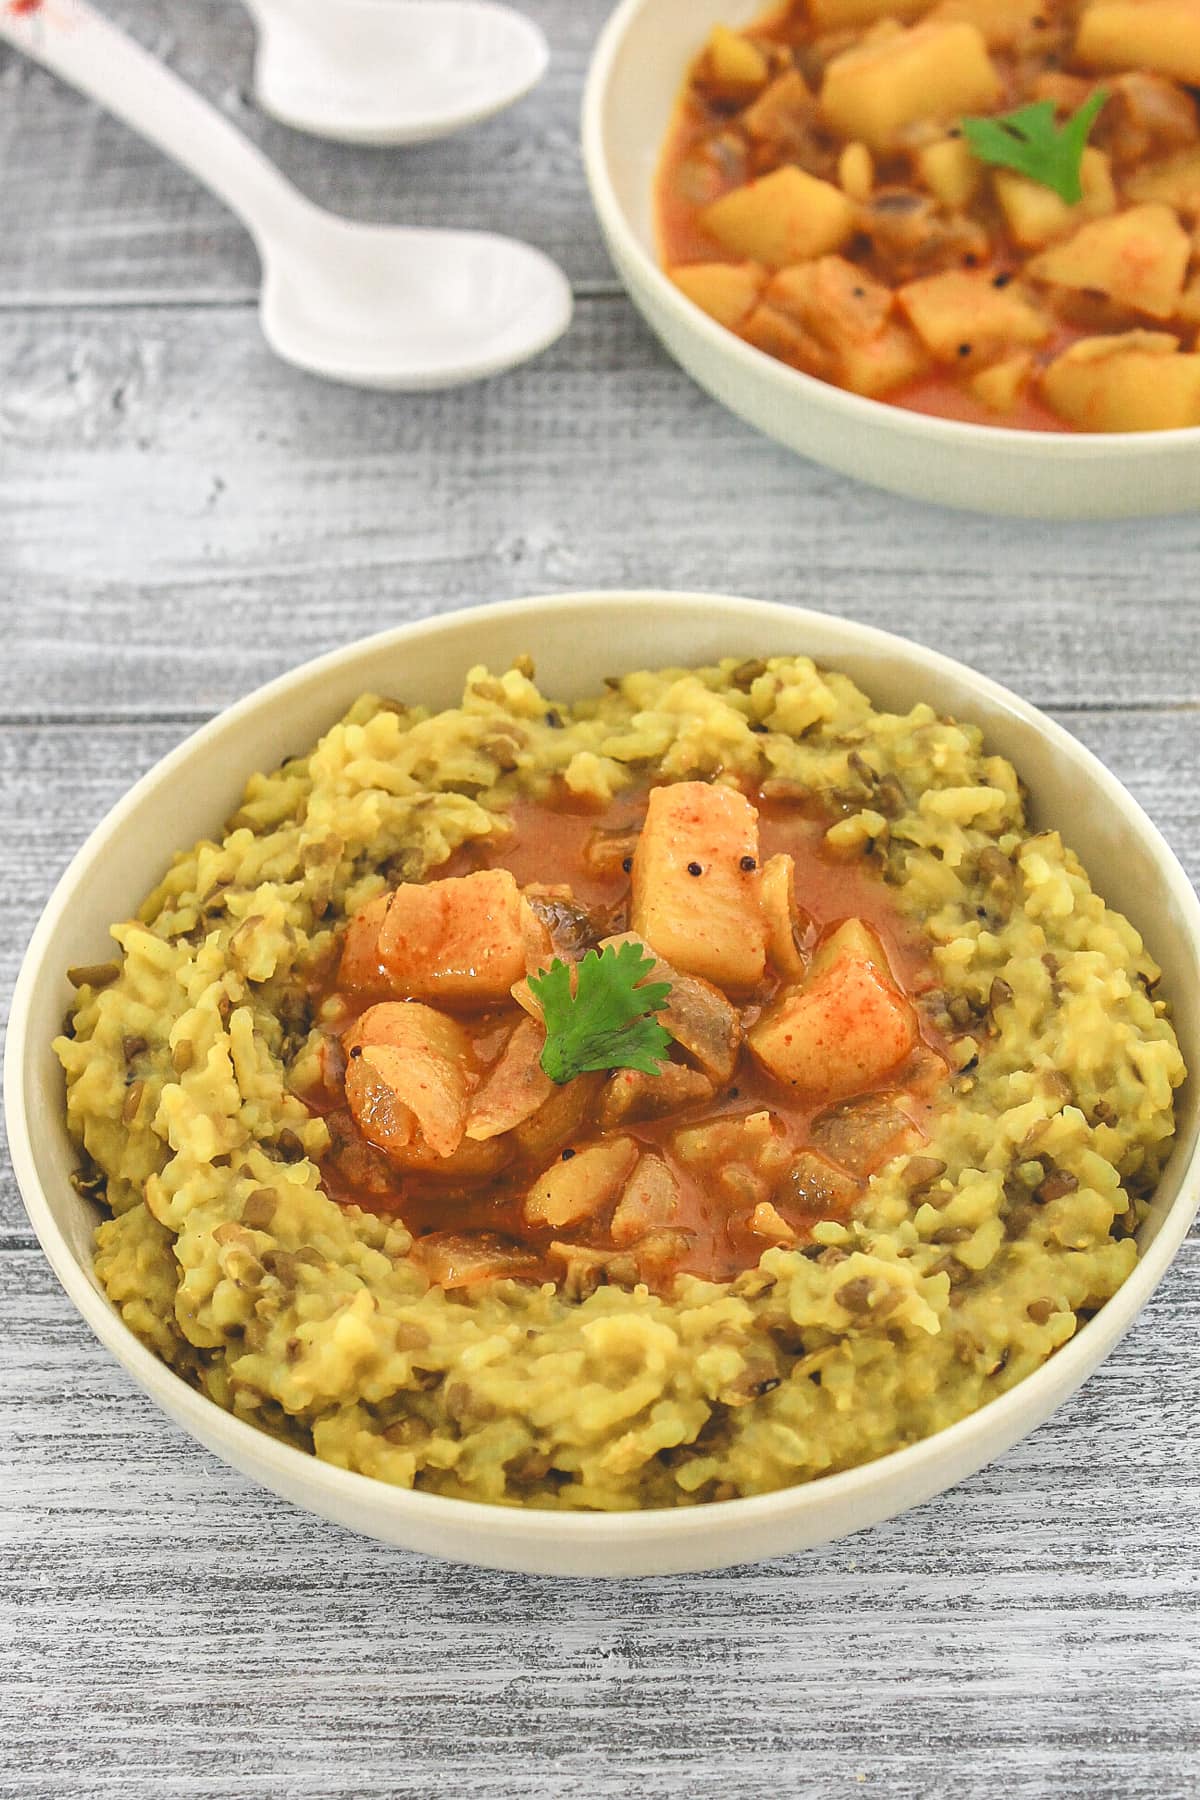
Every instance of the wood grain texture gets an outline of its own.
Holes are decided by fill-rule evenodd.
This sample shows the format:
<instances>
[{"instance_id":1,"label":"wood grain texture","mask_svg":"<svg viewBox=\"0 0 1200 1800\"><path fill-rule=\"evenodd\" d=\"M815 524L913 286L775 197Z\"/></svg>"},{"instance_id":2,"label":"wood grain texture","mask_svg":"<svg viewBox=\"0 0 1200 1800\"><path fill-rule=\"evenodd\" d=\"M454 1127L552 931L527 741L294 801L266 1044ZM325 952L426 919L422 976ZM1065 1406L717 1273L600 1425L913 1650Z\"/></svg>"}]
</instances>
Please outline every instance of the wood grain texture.
<instances>
[{"instance_id":1,"label":"wood grain texture","mask_svg":"<svg viewBox=\"0 0 1200 1800\"><path fill-rule=\"evenodd\" d=\"M0 1458L11 1550L0 1566L0 1628L7 1636L8 1727L0 1744L0 1794L32 1800L77 1796L421 1797L742 1796L883 1794L897 1800L1009 1795L1102 1800L1186 1800L1195 1794L1200 1721L1194 1662L1200 1586L1200 1457L1185 1393L1162 1394L1162 1370L1187 1363L1200 1325L1200 1246L1190 1244L1138 1325L1085 1389L1030 1439L992 1466L904 1519L833 1546L740 1571L686 1579L560 1584L468 1570L395 1553L312 1520L229 1472L163 1420L91 1340L38 1258L0 1255L8 1379L0 1396Z\"/></svg>"},{"instance_id":2,"label":"wood grain texture","mask_svg":"<svg viewBox=\"0 0 1200 1800\"><path fill-rule=\"evenodd\" d=\"M374 629L459 605L566 587L663 585L741 591L841 612L935 644L1047 705L1129 784L1199 879L1200 518L1078 528L961 518L875 494L769 446L702 397L658 349L618 293L587 205L575 137L581 71L609 0L521 0L546 28L556 56L548 80L514 112L444 144L395 154L318 145L258 117L247 97L251 32L236 0L110 0L112 14L210 96L318 200L360 218L497 223L561 259L582 298L572 334L537 364L474 390L413 400L325 388L271 362L256 331L251 245L217 203L114 122L0 48L0 1021L34 916L75 847L132 780L213 711L296 661ZM1080 1395L1023 1446L914 1514L835 1546L734 1573L628 1584L527 1581L402 1555L313 1520L231 1473L164 1421L92 1340L36 1249L7 1165L0 1160L0 1800L460 1800L765 1800L882 1794L893 1800L1196 1800L1200 1793L1200 1463L1196 1425L1200 1233L1194 1233L1141 1321Z\"/></svg>"},{"instance_id":3,"label":"wood grain texture","mask_svg":"<svg viewBox=\"0 0 1200 1800\"><path fill-rule=\"evenodd\" d=\"M811 465L762 439L705 398L654 344L623 300L585 302L569 337L541 360L499 381L433 397L366 395L319 384L271 360L250 311L46 310L0 316L0 531L11 625L0 669L0 718L209 712L302 658L388 624L459 605L567 588L653 585L740 592L804 603L917 636L1050 706L1195 706L1200 700L1200 658L1180 648L1200 642L1194 572L1200 565L1200 518L1074 526L960 517L881 494Z\"/></svg>"}]
</instances>

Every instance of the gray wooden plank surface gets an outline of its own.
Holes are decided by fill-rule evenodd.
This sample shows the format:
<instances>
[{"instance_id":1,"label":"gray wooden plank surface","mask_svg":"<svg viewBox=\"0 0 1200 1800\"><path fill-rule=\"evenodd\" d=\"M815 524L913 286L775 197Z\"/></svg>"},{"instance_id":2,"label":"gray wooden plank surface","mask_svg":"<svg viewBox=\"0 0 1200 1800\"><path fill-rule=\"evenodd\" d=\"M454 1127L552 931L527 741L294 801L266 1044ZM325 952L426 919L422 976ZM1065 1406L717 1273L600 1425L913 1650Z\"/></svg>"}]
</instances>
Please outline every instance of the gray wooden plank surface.
<instances>
[{"instance_id":1,"label":"gray wooden plank surface","mask_svg":"<svg viewBox=\"0 0 1200 1800\"><path fill-rule=\"evenodd\" d=\"M37 1258L0 1255L12 1385L0 1394L0 1456L12 1546L0 1569L0 1600L10 1622L10 1724L0 1751L0 1794L34 1800L111 1794L225 1796L647 1796L885 1795L901 1800L988 1795L1183 1800L1195 1794L1200 1728L1195 1649L1200 1580L1200 1452L1182 1392L1163 1404L1162 1370L1194 1353L1200 1246L1190 1245L1136 1328L1078 1397L1007 1457L902 1520L838 1544L745 1570L681 1580L557 1584L445 1566L392 1552L315 1522L228 1472L161 1418L91 1341Z\"/></svg>"},{"instance_id":2,"label":"gray wooden plank surface","mask_svg":"<svg viewBox=\"0 0 1200 1800\"><path fill-rule=\"evenodd\" d=\"M1200 703L1200 659L1179 649L1196 641L1200 518L1085 526L962 517L883 495L797 459L753 433L700 394L656 346L624 301L585 301L570 336L540 361L494 383L429 397L366 395L321 385L272 361L249 310L35 310L0 316L0 533L12 622L0 668L0 717L209 711L303 657L399 620L458 605L564 588L656 585L741 592L811 604L916 636L1047 703L1103 707Z\"/></svg>"},{"instance_id":3,"label":"gray wooden plank surface","mask_svg":"<svg viewBox=\"0 0 1200 1800\"><path fill-rule=\"evenodd\" d=\"M317 199L361 218L501 224L561 258L582 297L573 333L538 364L476 389L419 399L358 395L319 386L270 361L254 324L255 261L246 237L214 201L113 122L0 48L0 844L0 1019L37 910L75 847L131 780L216 709L295 661L370 630L458 605L565 587L656 584L744 591L839 611L935 644L1047 705L1130 785L1199 880L1200 519L1074 528L961 518L881 496L788 457L716 409L668 362L618 295L586 201L575 138L580 76L608 0L522 0L547 28L556 57L548 80L514 112L442 145L393 154L316 144L258 117L246 97L251 33L236 0L102 0L116 17L220 104ZM1195 1231L1144 1317L1084 1391L1028 1442L915 1514L827 1549L728 1574L627 1585L530 1581L406 1557L313 1520L227 1471L160 1417L92 1340L36 1250L7 1165L0 1158L0 1800L306 1800L477 1795L487 1800L888 1795L903 1800L1195 1800L1200 1794L1200 1465L1196 1431L1200 1232Z\"/></svg>"},{"instance_id":4,"label":"gray wooden plank surface","mask_svg":"<svg viewBox=\"0 0 1200 1800\"><path fill-rule=\"evenodd\" d=\"M250 91L252 33L247 14L234 0L116 0L104 10L220 108L316 202L350 216L388 222L501 228L547 250L577 283L616 288L587 200L577 140L578 103L586 59L609 8L603 0L523 0L522 10L541 23L551 44L552 63L545 79L521 104L498 117L438 144L395 151L345 147L306 137L257 113ZM219 202L120 124L0 44L0 306L56 298L214 302L248 298L257 292L257 259L247 234Z\"/></svg>"}]
</instances>

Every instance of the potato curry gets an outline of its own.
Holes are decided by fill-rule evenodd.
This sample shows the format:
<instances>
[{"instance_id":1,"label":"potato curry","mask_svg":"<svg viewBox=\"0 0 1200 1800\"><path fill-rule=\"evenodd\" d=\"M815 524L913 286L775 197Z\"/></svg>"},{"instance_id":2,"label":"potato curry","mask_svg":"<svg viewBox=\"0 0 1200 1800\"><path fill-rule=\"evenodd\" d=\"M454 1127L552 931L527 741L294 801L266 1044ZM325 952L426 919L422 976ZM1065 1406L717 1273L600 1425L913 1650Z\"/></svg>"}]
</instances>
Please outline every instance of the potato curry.
<instances>
[{"instance_id":1,"label":"potato curry","mask_svg":"<svg viewBox=\"0 0 1200 1800\"><path fill-rule=\"evenodd\" d=\"M659 176L658 212L662 262L685 296L753 346L816 378L914 410L972 422L1047 430L1134 431L1200 425L1200 114L1200 0L799 0L743 32L717 27L691 70Z\"/></svg>"},{"instance_id":2,"label":"potato curry","mask_svg":"<svg viewBox=\"0 0 1200 1800\"><path fill-rule=\"evenodd\" d=\"M687 781L623 794L603 815L525 799L515 805L509 832L459 851L441 876L379 895L350 920L317 1006L324 1033L321 1090L306 1097L331 1129L322 1175L333 1198L402 1217L431 1280L449 1289L500 1276L555 1283L577 1298L602 1281L666 1289L681 1270L719 1280L755 1263L770 1245L805 1247L818 1220L845 1218L876 1168L906 1152L910 1181L935 1180L942 1166L918 1155L931 1109L946 1086L946 1065L920 1012L933 981L916 931L902 919L880 874L833 860L822 841L828 821L779 781L749 794L734 787Z\"/></svg>"}]
</instances>

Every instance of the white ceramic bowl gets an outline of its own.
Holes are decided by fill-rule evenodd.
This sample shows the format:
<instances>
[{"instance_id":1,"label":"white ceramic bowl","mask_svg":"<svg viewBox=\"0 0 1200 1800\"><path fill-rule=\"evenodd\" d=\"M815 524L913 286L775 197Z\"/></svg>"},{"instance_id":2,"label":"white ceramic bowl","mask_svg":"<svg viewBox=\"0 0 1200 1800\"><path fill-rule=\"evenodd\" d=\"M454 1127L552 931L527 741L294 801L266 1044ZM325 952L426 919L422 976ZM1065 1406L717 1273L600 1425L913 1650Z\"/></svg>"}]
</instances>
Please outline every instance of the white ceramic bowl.
<instances>
[{"instance_id":1,"label":"white ceramic bowl","mask_svg":"<svg viewBox=\"0 0 1200 1800\"><path fill-rule=\"evenodd\" d=\"M480 660L500 668L521 650L533 653L545 691L569 699L595 689L604 674L649 665L801 652L847 671L882 705L906 709L918 699L985 727L990 747L1012 759L1030 786L1037 823L1061 825L1105 896L1141 925L1160 960L1189 1065L1200 1068L1200 905L1170 849L1127 793L1076 740L1008 692L943 657L865 626L782 606L711 596L620 593L558 596L448 615L370 638L304 666L259 690L201 729L142 779L91 836L61 879L34 934L14 994L5 1068L6 1110L14 1165L33 1225L66 1291L102 1342L173 1419L235 1467L318 1514L407 1548L496 1567L560 1575L640 1575L723 1566L823 1542L889 1517L970 1474L1044 1420L1110 1352L1152 1292L1189 1227L1200 1189L1200 1121L1195 1080L1180 1098L1179 1138L1143 1234L1142 1260L1116 1297L1037 1373L972 1417L876 1463L766 1496L681 1510L602 1515L523 1511L408 1492L330 1466L255 1431L192 1390L132 1336L101 1291L92 1270L93 1210L69 1185L76 1158L65 1124L62 1074L49 1046L71 996L64 970L109 956L108 924L129 915L175 851L214 831L235 806L247 776L316 739L363 690L381 691L442 706L456 702L466 668Z\"/></svg>"},{"instance_id":2,"label":"white ceramic bowl","mask_svg":"<svg viewBox=\"0 0 1200 1800\"><path fill-rule=\"evenodd\" d=\"M583 154L592 196L612 258L636 306L671 353L703 388L739 416L792 449L850 475L918 499L991 512L1059 518L1116 517L1194 510L1200 500L1200 428L1137 434L1048 434L935 419L852 394L791 369L722 328L683 296L658 266L651 191L663 143L688 66L716 22L741 26L764 16L766 0L622 0L601 35L588 75L583 108Z\"/></svg>"}]
</instances>

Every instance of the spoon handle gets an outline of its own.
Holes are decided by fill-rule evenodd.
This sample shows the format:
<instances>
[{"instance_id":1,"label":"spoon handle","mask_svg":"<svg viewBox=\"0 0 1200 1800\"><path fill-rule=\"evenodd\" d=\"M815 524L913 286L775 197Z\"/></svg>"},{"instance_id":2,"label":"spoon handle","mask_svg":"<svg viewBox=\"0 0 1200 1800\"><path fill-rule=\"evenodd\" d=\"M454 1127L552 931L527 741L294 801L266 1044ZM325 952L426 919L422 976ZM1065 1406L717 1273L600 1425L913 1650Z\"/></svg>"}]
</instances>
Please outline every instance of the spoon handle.
<instances>
[{"instance_id":1,"label":"spoon handle","mask_svg":"<svg viewBox=\"0 0 1200 1800\"><path fill-rule=\"evenodd\" d=\"M0 37L97 102L192 173L239 215L260 248L281 222L281 213L310 214L316 209L249 140L188 85L83 0L0 0Z\"/></svg>"}]
</instances>

